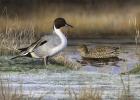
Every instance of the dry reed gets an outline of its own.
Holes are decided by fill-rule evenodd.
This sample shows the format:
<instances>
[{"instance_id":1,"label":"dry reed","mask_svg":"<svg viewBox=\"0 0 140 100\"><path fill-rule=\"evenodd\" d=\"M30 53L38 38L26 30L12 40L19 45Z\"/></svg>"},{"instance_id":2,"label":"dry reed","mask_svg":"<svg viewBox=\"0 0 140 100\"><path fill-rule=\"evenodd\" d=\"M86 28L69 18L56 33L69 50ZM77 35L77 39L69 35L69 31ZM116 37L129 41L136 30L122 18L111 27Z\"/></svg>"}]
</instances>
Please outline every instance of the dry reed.
<instances>
[{"instance_id":1,"label":"dry reed","mask_svg":"<svg viewBox=\"0 0 140 100\"><path fill-rule=\"evenodd\" d=\"M81 88L80 89L78 93L74 90L72 89L67 89L65 90L67 95L68 95L70 99L75 100L102 100L102 92L100 90L93 88L90 86Z\"/></svg>"},{"instance_id":2,"label":"dry reed","mask_svg":"<svg viewBox=\"0 0 140 100\"><path fill-rule=\"evenodd\" d=\"M19 85L22 85L18 88L16 88L10 84L9 80L3 80L1 77L0 80L0 99L3 100L31 100L35 99L32 95L33 94L26 96L28 95L24 95L22 84ZM36 99L36 100L43 100L43 95L41 96Z\"/></svg>"},{"instance_id":3,"label":"dry reed","mask_svg":"<svg viewBox=\"0 0 140 100\"><path fill-rule=\"evenodd\" d=\"M125 75L127 75L127 80L128 78L127 83L126 85L123 79L123 75L121 73L120 76L121 82L123 86L123 89L121 94L119 94L118 99L119 100L134 100L134 95L131 94L130 85L130 75L128 69L128 67L125 61L124 63L124 67L126 67L126 71Z\"/></svg>"}]
</instances>

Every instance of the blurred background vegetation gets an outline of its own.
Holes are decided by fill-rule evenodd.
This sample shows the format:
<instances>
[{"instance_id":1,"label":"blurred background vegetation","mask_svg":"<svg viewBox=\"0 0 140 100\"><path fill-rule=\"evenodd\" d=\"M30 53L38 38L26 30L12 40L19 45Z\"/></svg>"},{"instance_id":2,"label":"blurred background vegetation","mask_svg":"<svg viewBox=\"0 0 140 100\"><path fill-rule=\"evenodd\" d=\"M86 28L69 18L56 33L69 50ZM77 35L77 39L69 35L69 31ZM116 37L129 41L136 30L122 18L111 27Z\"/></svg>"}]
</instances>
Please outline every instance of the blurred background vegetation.
<instances>
[{"instance_id":1,"label":"blurred background vegetation","mask_svg":"<svg viewBox=\"0 0 140 100\"><path fill-rule=\"evenodd\" d=\"M0 0L0 28L1 36L3 36L3 38L8 39L14 36L14 40L16 38L21 38L23 39L24 37L33 40L40 37L41 35L46 34L43 32L50 33L52 30L53 20L57 17L64 17L68 22L68 23L72 24L75 28L68 30L68 37L71 38L102 38L116 38L114 39L120 38L124 39L125 38L129 38L134 39L136 32L136 28L139 29L140 25L140 0Z\"/></svg>"}]
</instances>

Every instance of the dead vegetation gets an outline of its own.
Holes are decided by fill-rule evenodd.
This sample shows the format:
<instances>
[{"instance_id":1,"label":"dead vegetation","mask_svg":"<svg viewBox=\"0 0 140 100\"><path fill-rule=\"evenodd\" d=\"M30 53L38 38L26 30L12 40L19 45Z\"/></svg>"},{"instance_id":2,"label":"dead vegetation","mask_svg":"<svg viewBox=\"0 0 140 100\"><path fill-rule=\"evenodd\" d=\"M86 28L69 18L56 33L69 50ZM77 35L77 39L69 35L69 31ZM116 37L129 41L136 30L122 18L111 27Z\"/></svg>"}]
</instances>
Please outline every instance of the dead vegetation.
<instances>
[{"instance_id":1,"label":"dead vegetation","mask_svg":"<svg viewBox=\"0 0 140 100\"><path fill-rule=\"evenodd\" d=\"M0 99L3 100L32 100L36 98L33 97L33 94L29 95L24 95L24 91L21 83L20 86L17 88L16 88L11 84L10 84L9 80L2 80L2 78L0 78ZM45 95L42 95L37 98L35 99L37 100L43 100L44 96Z\"/></svg>"},{"instance_id":2,"label":"dead vegetation","mask_svg":"<svg viewBox=\"0 0 140 100\"><path fill-rule=\"evenodd\" d=\"M102 92L100 90L93 88L90 86L81 88L80 89L78 93L73 89L67 88L65 91L69 98L73 100L102 100Z\"/></svg>"},{"instance_id":3,"label":"dead vegetation","mask_svg":"<svg viewBox=\"0 0 140 100\"><path fill-rule=\"evenodd\" d=\"M59 54L61 55L58 55L50 59L50 62L54 64L59 64L69 68L72 69L76 70L82 67L82 65L78 62L63 54Z\"/></svg>"}]
</instances>

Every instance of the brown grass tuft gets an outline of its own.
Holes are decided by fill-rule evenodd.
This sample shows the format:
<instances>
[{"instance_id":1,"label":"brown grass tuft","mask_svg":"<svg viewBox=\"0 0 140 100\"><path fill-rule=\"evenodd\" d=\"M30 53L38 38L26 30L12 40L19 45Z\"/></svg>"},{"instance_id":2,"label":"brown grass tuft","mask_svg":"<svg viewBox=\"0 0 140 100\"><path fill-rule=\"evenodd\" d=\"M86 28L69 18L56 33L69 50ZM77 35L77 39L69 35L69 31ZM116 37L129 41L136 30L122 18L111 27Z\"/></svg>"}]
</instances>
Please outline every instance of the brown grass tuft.
<instances>
[{"instance_id":1,"label":"brown grass tuft","mask_svg":"<svg viewBox=\"0 0 140 100\"><path fill-rule=\"evenodd\" d=\"M18 88L14 88L16 87L12 86L8 80L2 80L0 77L0 100L33 100L34 99L32 95L33 94L26 96L28 95L24 95L23 90L22 83L21 86ZM43 100L43 95L41 96L36 99L37 100Z\"/></svg>"},{"instance_id":2,"label":"brown grass tuft","mask_svg":"<svg viewBox=\"0 0 140 100\"><path fill-rule=\"evenodd\" d=\"M102 100L102 92L99 90L95 89L90 86L89 87L85 87L81 88L80 89L79 93L77 93L72 89L66 89L66 94L68 94L69 98L73 99L74 100Z\"/></svg>"},{"instance_id":3,"label":"brown grass tuft","mask_svg":"<svg viewBox=\"0 0 140 100\"><path fill-rule=\"evenodd\" d=\"M71 69L77 70L77 69L81 68L82 65L74 60L73 60L65 55L64 54L60 54L56 56L55 56L50 59L50 62L54 64L55 62L55 64L59 64L67 67Z\"/></svg>"}]
</instances>

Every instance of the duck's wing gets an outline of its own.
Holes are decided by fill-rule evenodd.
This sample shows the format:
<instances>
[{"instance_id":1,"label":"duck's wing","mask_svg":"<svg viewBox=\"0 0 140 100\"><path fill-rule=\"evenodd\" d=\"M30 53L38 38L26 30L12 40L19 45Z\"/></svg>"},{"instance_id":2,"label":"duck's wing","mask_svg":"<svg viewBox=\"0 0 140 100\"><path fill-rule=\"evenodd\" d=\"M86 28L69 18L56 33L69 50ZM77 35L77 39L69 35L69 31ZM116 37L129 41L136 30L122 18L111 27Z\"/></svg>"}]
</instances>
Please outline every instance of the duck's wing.
<instances>
[{"instance_id":1,"label":"duck's wing","mask_svg":"<svg viewBox=\"0 0 140 100\"><path fill-rule=\"evenodd\" d=\"M31 48L35 48L33 47L37 45L35 44L39 44L37 43L41 40L40 39L34 42L30 45L28 47L22 48L17 49L21 51L21 52L26 51Z\"/></svg>"},{"instance_id":2,"label":"duck's wing","mask_svg":"<svg viewBox=\"0 0 140 100\"><path fill-rule=\"evenodd\" d=\"M31 57L31 54L29 54L35 50L33 49L35 49L40 46L41 46L47 42L47 39L44 39L42 38L34 42L29 46L24 48L21 48L19 49L20 51L19 55L16 56L10 59L15 59L15 58L27 56L27 57Z\"/></svg>"},{"instance_id":3,"label":"duck's wing","mask_svg":"<svg viewBox=\"0 0 140 100\"><path fill-rule=\"evenodd\" d=\"M109 53L117 51L119 48L115 47L107 46L101 46L99 47L91 48L90 47L89 52L101 53L104 52Z\"/></svg>"},{"instance_id":4,"label":"duck's wing","mask_svg":"<svg viewBox=\"0 0 140 100\"><path fill-rule=\"evenodd\" d=\"M118 48L112 47L107 47L103 46L105 47L96 47L92 49L89 49L89 53L90 54L86 55L92 58L104 58L117 57L119 52L118 53Z\"/></svg>"},{"instance_id":5,"label":"duck's wing","mask_svg":"<svg viewBox=\"0 0 140 100\"><path fill-rule=\"evenodd\" d=\"M34 49L38 48L38 47L43 45L43 44L47 43L48 39L47 36L43 36L45 37L42 37L36 41L31 44L30 46L23 48L17 49L20 50L22 52L33 52Z\"/></svg>"}]
</instances>

